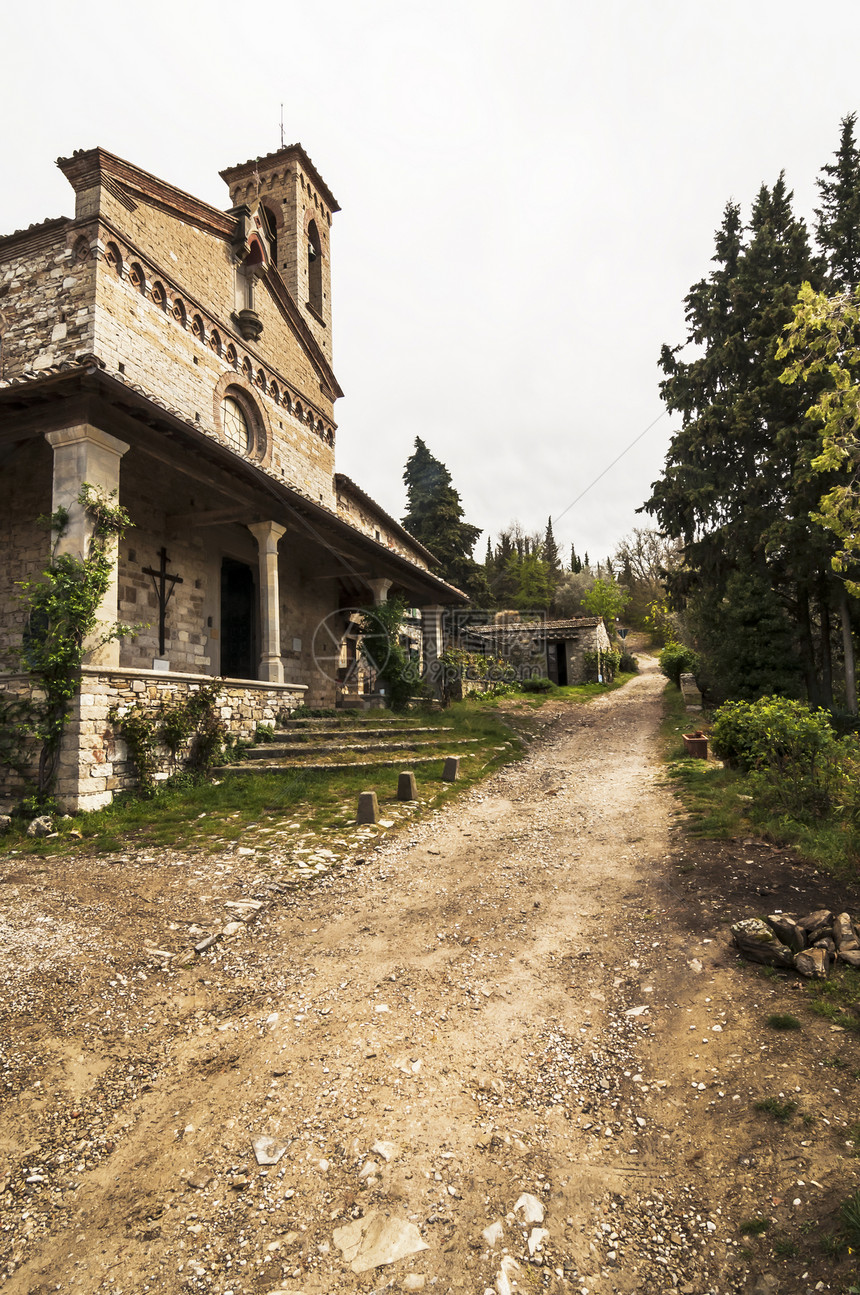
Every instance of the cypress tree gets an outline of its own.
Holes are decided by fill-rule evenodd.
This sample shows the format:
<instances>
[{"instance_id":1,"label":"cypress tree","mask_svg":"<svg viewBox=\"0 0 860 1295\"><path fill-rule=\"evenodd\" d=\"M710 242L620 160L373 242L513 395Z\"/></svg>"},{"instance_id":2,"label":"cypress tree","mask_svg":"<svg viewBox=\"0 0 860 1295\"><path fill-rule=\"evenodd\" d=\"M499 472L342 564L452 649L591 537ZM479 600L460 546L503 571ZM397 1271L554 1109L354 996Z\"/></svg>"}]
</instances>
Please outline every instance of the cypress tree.
<instances>
[{"instance_id":1,"label":"cypress tree","mask_svg":"<svg viewBox=\"0 0 860 1295\"><path fill-rule=\"evenodd\" d=\"M549 567L551 579L555 580L561 571L561 565L558 548L554 537L551 517L548 517L543 547L543 556Z\"/></svg>"},{"instance_id":2,"label":"cypress tree","mask_svg":"<svg viewBox=\"0 0 860 1295\"><path fill-rule=\"evenodd\" d=\"M482 529L464 521L460 495L453 486L451 476L445 465L435 458L421 439L416 438L414 451L406 463L403 478L407 488L408 511L402 520L403 526L439 559L444 579L461 588L476 602L487 597L486 583L481 568L472 557L472 551Z\"/></svg>"}]
</instances>

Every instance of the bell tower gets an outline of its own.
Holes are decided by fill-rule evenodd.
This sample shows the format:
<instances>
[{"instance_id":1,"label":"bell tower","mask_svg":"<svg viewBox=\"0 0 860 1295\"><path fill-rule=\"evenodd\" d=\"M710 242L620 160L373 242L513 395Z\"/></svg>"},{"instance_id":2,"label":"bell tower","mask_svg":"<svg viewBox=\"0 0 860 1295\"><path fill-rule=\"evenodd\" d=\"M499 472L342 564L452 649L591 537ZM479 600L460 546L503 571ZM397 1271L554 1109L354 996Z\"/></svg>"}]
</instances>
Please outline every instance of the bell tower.
<instances>
[{"instance_id":1,"label":"bell tower","mask_svg":"<svg viewBox=\"0 0 860 1295\"><path fill-rule=\"evenodd\" d=\"M340 210L338 203L301 145L294 143L264 157L222 170L219 175L227 182L233 207L245 205L261 215L272 254L271 258L327 359L332 362L330 227L333 214Z\"/></svg>"}]
</instances>

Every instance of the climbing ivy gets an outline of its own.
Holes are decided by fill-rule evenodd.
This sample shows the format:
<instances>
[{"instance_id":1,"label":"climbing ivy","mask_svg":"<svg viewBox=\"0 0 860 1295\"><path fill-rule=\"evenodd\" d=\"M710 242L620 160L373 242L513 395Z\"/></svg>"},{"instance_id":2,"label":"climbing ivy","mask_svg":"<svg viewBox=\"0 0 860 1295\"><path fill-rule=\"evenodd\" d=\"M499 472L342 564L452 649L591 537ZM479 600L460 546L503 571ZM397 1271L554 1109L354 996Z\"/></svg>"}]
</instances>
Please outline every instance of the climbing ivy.
<instances>
[{"instance_id":1,"label":"climbing ivy","mask_svg":"<svg viewBox=\"0 0 860 1295\"><path fill-rule=\"evenodd\" d=\"M59 754L72 703L80 688L82 662L86 652L134 631L132 627L115 624L106 627L94 643L88 641L99 624L98 612L113 575L112 548L130 524L127 512L116 504L116 491L109 495L84 482L77 499L92 522L92 533L85 557L58 552L59 543L68 529L69 511L63 507L40 521L47 525L53 537L50 562L40 575L21 582L20 598L26 612L26 625L22 645L12 653L20 670L29 677L29 694L6 703L0 717L6 736L0 740L0 760L20 770L23 763L6 758L6 748L22 735L34 737L40 748L34 802L38 806L49 802L56 778Z\"/></svg>"},{"instance_id":2,"label":"climbing ivy","mask_svg":"<svg viewBox=\"0 0 860 1295\"><path fill-rule=\"evenodd\" d=\"M114 708L110 713L109 718L124 741L137 773L140 790L151 795L155 789L159 745L167 748L174 777L177 772L179 751L191 739L188 764L193 773L206 774L222 750L227 728L216 709L216 702L221 684L217 679L170 705L163 703L156 712L147 712L139 703L128 709Z\"/></svg>"}]
</instances>

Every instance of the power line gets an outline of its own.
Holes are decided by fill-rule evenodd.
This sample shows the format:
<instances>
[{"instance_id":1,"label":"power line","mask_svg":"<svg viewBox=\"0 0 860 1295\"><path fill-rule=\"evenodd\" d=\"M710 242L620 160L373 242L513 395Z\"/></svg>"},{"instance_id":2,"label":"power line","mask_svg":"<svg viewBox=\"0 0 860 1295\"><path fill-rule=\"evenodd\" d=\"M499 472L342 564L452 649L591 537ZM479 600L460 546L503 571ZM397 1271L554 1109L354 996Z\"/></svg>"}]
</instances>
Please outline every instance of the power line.
<instances>
[{"instance_id":1,"label":"power line","mask_svg":"<svg viewBox=\"0 0 860 1295\"><path fill-rule=\"evenodd\" d=\"M553 519L553 524L559 522L602 478L668 413L665 408L646 428L633 439L609 465L602 470L599 474L558 516Z\"/></svg>"}]
</instances>

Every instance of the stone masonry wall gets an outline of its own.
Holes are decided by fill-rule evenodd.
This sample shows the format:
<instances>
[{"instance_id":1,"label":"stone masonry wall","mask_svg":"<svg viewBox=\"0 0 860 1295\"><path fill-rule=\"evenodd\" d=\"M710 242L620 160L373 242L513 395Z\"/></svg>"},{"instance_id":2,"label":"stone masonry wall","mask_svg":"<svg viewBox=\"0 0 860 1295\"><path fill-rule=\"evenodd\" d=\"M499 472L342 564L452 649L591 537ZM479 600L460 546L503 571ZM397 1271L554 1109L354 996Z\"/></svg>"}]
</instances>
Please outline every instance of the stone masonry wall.
<instances>
[{"instance_id":1,"label":"stone masonry wall","mask_svg":"<svg viewBox=\"0 0 860 1295\"><path fill-rule=\"evenodd\" d=\"M362 500L346 488L339 488L337 495L337 510L340 518L365 535L375 539L389 549L406 558L415 565L425 570L429 570L429 565L424 556L415 550L387 521L385 517L374 511Z\"/></svg>"},{"instance_id":2,"label":"stone masonry wall","mask_svg":"<svg viewBox=\"0 0 860 1295\"><path fill-rule=\"evenodd\" d=\"M95 266L86 245L76 245L70 222L58 221L32 233L0 239L0 383L17 377L26 372L38 373L62 362L93 351Z\"/></svg>"},{"instance_id":3,"label":"stone masonry wall","mask_svg":"<svg viewBox=\"0 0 860 1295\"><path fill-rule=\"evenodd\" d=\"M92 810L109 804L115 791L136 785L136 776L125 745L108 716L113 708L120 713L136 705L155 717L162 704L172 704L212 681L199 675L164 675L151 671L100 671L85 668L81 690L68 728L57 787L59 804L66 810ZM302 705L306 693L302 686L225 680L221 681L216 706L232 737L250 738L259 724L274 725L280 711ZM171 771L166 751L156 777L165 779Z\"/></svg>"}]
</instances>

